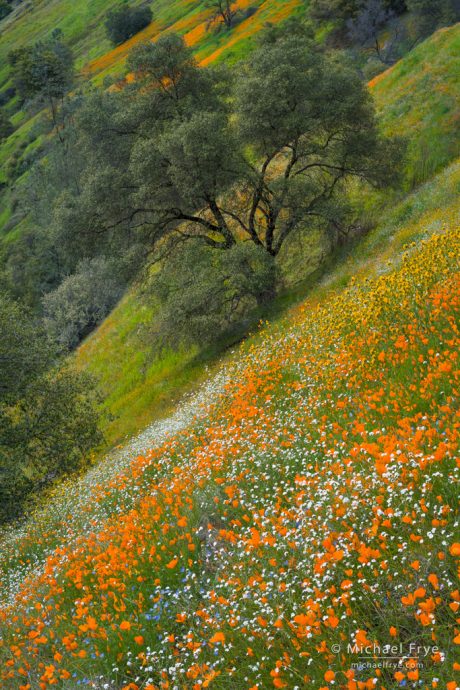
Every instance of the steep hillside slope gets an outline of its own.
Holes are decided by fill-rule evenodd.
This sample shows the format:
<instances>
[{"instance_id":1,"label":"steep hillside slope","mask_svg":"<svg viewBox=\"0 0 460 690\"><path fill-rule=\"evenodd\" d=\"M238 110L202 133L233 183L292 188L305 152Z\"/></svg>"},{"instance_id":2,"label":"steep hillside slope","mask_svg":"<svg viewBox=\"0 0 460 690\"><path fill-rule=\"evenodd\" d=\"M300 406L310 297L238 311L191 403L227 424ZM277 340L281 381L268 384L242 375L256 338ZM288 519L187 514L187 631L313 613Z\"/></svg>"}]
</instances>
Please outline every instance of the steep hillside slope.
<instances>
[{"instance_id":1,"label":"steep hillside slope","mask_svg":"<svg viewBox=\"0 0 460 690\"><path fill-rule=\"evenodd\" d=\"M344 290L342 270L278 325L262 330L208 387L206 410L187 426L136 457L129 452L110 468L110 461L79 484L69 483L39 517L4 541L1 563L3 602L1 615L0 678L5 689L88 686L130 690L174 687L259 688L393 688L405 686L456 688L460 603L457 572L460 550L458 536L460 302L459 165L438 181L457 195L448 209L436 209L436 191L424 189L362 250L361 265L349 265L353 278ZM397 647L394 666L375 668L376 651L393 642ZM414 223L400 224L404 213L416 217L424 203L433 207ZM423 665L413 646L428 648Z\"/></svg>"},{"instance_id":2,"label":"steep hillside slope","mask_svg":"<svg viewBox=\"0 0 460 690\"><path fill-rule=\"evenodd\" d=\"M0 24L0 88L6 83L8 72L6 57L11 49L45 38L55 28L61 29L75 53L78 68L82 69L84 74L95 75L121 67L127 54L136 43L153 39L165 32L173 31L185 36L189 45L196 46L199 59L208 62L214 61L227 52L248 49L239 45L262 28L266 21L278 22L300 8L301 0L238 0L237 6L241 11L241 16L234 30L216 32L207 28L207 23L212 11L204 1L192 2L185 0L156 0L153 7L154 19L150 26L119 47L113 50L105 34L104 20L108 10L114 6L113 0L40 0L32 4L26 3L17 7L16 11ZM134 0L133 5L142 5L141 0Z\"/></svg>"},{"instance_id":3,"label":"steep hillside slope","mask_svg":"<svg viewBox=\"0 0 460 690\"><path fill-rule=\"evenodd\" d=\"M106 407L112 418L105 427L108 440L115 443L147 424L152 417L167 412L180 394L203 375L205 361L196 359L196 351L183 352L178 355L170 355L159 361L152 356L151 349L140 336L153 317L152 309L146 307L135 291L131 292L123 300L100 329L87 339L77 353L77 364L93 373L99 380L106 395ZM460 87L455 57L458 52L460 37L460 24L434 36L371 84L372 92L386 132L406 135L409 139L410 157L408 179L412 185L416 175L425 182L433 172L458 155L458 104L460 100ZM425 206L426 191L431 190L433 199L426 203L431 211L451 203L456 191L441 177L405 203L388 218L388 223L395 223L399 212L402 224L412 215L414 222L418 221ZM310 263L306 265L305 274L316 270L322 249L313 245ZM430 167L421 168L419 157L426 150ZM212 352L206 360L212 362Z\"/></svg>"},{"instance_id":4,"label":"steep hillside slope","mask_svg":"<svg viewBox=\"0 0 460 690\"><path fill-rule=\"evenodd\" d=\"M458 67L458 57L460 53L460 24L439 31L416 48L392 68L375 78L370 84L379 115L387 133L409 137L408 183L414 185L424 181L460 154L460 73Z\"/></svg>"},{"instance_id":5,"label":"steep hillside slope","mask_svg":"<svg viewBox=\"0 0 460 690\"><path fill-rule=\"evenodd\" d=\"M62 29L64 41L69 44L75 57L77 72L77 87L91 81L101 84L106 76L123 75L126 56L136 43L155 39L169 32L175 32L182 35L195 52L198 60L204 65L224 60L230 62L238 60L249 51L255 35L269 22L278 23L290 16L304 13L306 5L300 0L238 0L239 11L234 26L229 30L216 31L216 27L207 25L212 12L205 0L194 2L186 0L157 0L154 4L154 21L144 30L120 46L113 48L106 36L104 22L108 10L115 4L110 0L38 0L36 2L19 4L11 15L0 23L0 95L11 86L10 71L7 58L9 51L48 38L54 29ZM43 140L40 124L43 115L34 108L18 109L17 96L6 104L5 109L15 127L14 133L0 144L0 242L7 244L28 230L28 219L17 202L18 190L27 177L30 166L36 158ZM142 4L141 0L134 0L133 5ZM12 160L15 172L11 175Z\"/></svg>"},{"instance_id":6,"label":"steep hillside slope","mask_svg":"<svg viewBox=\"0 0 460 690\"><path fill-rule=\"evenodd\" d=\"M292 689L395 690L402 687L456 690L460 685L460 529L458 507L460 472L460 161L456 147L458 83L454 62L459 26L436 35L371 85L386 129L407 134L411 153L407 185L424 182L406 196L380 201L381 221L339 265L329 271L304 300L271 325L267 324L207 373L193 351L153 361L138 332L155 316L134 292L127 296L98 332L77 353L78 364L99 376L107 393L107 411L122 415L107 426L110 439L139 427L199 378L207 381L173 416L156 424L80 477L58 486L45 505L22 525L0 531L0 686L6 690L74 690L79 687L109 690L155 690L171 688L239 690ZM428 165L419 167L425 141Z\"/></svg>"}]
</instances>

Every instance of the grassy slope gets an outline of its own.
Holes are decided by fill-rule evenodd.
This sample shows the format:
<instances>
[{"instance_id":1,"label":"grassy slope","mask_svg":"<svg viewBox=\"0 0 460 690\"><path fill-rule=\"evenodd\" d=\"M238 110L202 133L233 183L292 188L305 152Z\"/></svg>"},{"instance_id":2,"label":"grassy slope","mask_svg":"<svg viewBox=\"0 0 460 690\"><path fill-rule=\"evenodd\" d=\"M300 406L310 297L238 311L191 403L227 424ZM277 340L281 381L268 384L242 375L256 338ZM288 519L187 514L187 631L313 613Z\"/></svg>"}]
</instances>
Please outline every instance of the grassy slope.
<instances>
[{"instance_id":1,"label":"grassy slope","mask_svg":"<svg viewBox=\"0 0 460 690\"><path fill-rule=\"evenodd\" d=\"M460 53L460 23L455 26L441 30L414 50L392 68L375 78L370 84L376 99L378 112L388 133L409 137L409 183L416 184L424 181L460 154L460 72L458 68L458 57Z\"/></svg>"},{"instance_id":2,"label":"grassy slope","mask_svg":"<svg viewBox=\"0 0 460 690\"><path fill-rule=\"evenodd\" d=\"M454 545L459 476L458 387L460 252L460 165L458 161L400 205L359 247L359 251L314 289L305 303L250 339L225 365L230 382L219 403L204 419L147 454L112 472L108 463L88 481L67 484L36 519L8 539L0 560L0 577L5 597L23 581L19 598L0 614L0 679L5 690L16 690L25 669L32 688L43 678L66 690L96 678L114 683L113 688L152 690L168 685L198 689L198 679L214 688L377 688L418 687L456 688L456 556L460 555L460 544ZM433 639L446 658L434 655L418 674L403 664L396 677L386 670L380 678L367 668L354 679L350 667L357 659L343 644L418 644L433 645ZM330 654L331 644L342 644L343 655Z\"/></svg>"},{"instance_id":3,"label":"grassy slope","mask_svg":"<svg viewBox=\"0 0 460 690\"><path fill-rule=\"evenodd\" d=\"M109 462L82 483L68 482L37 518L9 536L0 556L0 579L4 599L20 585L20 595L0 615L0 681L5 690L55 687L70 690L93 681L117 690L152 690L169 685L190 688L361 688L435 687L453 690L458 686L459 601L456 559L460 554L456 516L458 508L459 397L460 161L456 160L387 213L377 228L311 292L307 301L250 339L222 364L231 380L217 407L211 407L206 418L143 457L111 471ZM150 314L141 314L136 296L129 296L79 353L80 362L103 376L114 410L123 409L122 426L139 399L141 403L131 419L132 427L156 410L156 388L189 370L185 360L165 364L165 371L148 370L135 333ZM422 670L406 667L378 676L371 671L351 672L356 656L347 652L343 643L375 643L437 645L445 656L431 654ZM421 103L427 90L414 88L405 95L417 116L417 135L432 124ZM419 62L394 85L404 93L404 79L415 85L431 42L418 49ZM374 86L379 109L395 100L386 80L394 78L394 69ZM342 645L343 655L331 654L332 643ZM434 131L446 131L441 113ZM396 127L397 116L387 118L386 127ZM458 27L448 35L456 41Z\"/></svg>"},{"instance_id":4,"label":"grassy slope","mask_svg":"<svg viewBox=\"0 0 460 690\"><path fill-rule=\"evenodd\" d=\"M105 35L104 16L115 3L111 0L39 0L27 9L20 7L0 25L0 90L8 81L8 68L6 57L11 49L45 38L54 28L60 28L74 51L77 61L77 66L85 74L97 75L120 70L128 52L137 42L154 39L166 31L175 31L185 36L189 45L195 46L199 60L213 61L228 51L247 50L247 44L243 49L238 45L260 30L266 21L276 22L290 14L300 7L300 0L238 0L238 6L243 11L249 7L257 9L254 14L236 26L236 30L217 32L206 30L206 23L210 13L203 1L191 2L187 0L156 0L153 5L154 19L151 25L121 46L113 49ZM141 4L141 0L132 0L134 5Z\"/></svg>"},{"instance_id":5,"label":"grassy slope","mask_svg":"<svg viewBox=\"0 0 460 690\"><path fill-rule=\"evenodd\" d=\"M107 442L115 443L140 429L151 419L168 412L183 392L204 376L206 361L212 362L212 356L198 361L195 352L183 353L178 357L168 357L158 362L151 361L149 349L145 347L138 335L139 329L151 319L152 314L142 306L135 293L129 293L114 311L104 325L89 338L77 353L77 363L92 372L102 383L102 388L107 397L107 410L113 417L106 426ZM453 59L460 37L460 24L431 38L392 70L382 75L372 87L378 109L387 131L409 134L412 150L416 150L419 142L427 140L431 151L445 150L443 161L452 160L456 130L455 105L460 97L459 82ZM445 189L447 199L443 199L444 186L435 184L433 188L439 191L437 200L432 208L441 207L450 199L449 190ZM408 201L401 204L399 213L406 213ZM438 98L446 103L442 108L438 106ZM434 53L435 59L432 70L430 62ZM446 89L442 85L441 78L445 79ZM407 116L409 127L403 125Z\"/></svg>"},{"instance_id":6,"label":"grassy slope","mask_svg":"<svg viewBox=\"0 0 460 690\"><path fill-rule=\"evenodd\" d=\"M250 6L256 8L255 14L238 24L231 32L225 31L218 33L206 30L206 23L210 13L205 7L205 3L186 0L157 0L154 4L154 21L144 30L122 45L114 49L105 36L104 17L108 9L115 4L110 0L39 0L30 7L21 6L0 25L0 92L9 85L9 71L7 56L11 49L46 38L55 27L63 31L65 39L72 47L81 79L85 80L89 78L100 83L106 75L121 73L128 53L136 43L154 39L165 33L173 31L184 35L189 45L193 46L199 60L205 64L224 59L237 60L249 49L252 38L268 21L277 22L298 11L302 11L302 2L296 0L237 0L242 10ZM9 140L0 145L0 170L4 167L8 159L27 137L30 126L27 114L21 111L13 119L18 128ZM135 0L134 4L140 4L141 0Z\"/></svg>"}]
</instances>

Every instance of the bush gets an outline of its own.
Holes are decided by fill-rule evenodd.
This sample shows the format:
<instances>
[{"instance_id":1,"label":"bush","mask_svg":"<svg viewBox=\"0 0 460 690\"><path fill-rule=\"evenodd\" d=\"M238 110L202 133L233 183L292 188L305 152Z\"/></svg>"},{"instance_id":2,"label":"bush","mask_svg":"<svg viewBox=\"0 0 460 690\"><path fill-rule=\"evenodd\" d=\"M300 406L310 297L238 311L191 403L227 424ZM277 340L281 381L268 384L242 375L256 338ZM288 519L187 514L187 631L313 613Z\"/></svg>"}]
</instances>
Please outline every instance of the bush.
<instances>
[{"instance_id":1,"label":"bush","mask_svg":"<svg viewBox=\"0 0 460 690\"><path fill-rule=\"evenodd\" d=\"M73 349L105 318L120 298L123 292L123 288L112 273L111 266L103 257L81 262L75 274L66 278L56 290L46 295L43 299L43 305L45 316L45 324L49 334L65 349Z\"/></svg>"},{"instance_id":2,"label":"bush","mask_svg":"<svg viewBox=\"0 0 460 690\"><path fill-rule=\"evenodd\" d=\"M126 3L119 8L109 11L105 22L106 32L108 37L114 45L118 45L124 42L136 34L151 23L153 15L150 7L146 6L133 8Z\"/></svg>"},{"instance_id":3,"label":"bush","mask_svg":"<svg viewBox=\"0 0 460 690\"><path fill-rule=\"evenodd\" d=\"M55 348L40 325L21 306L4 296L0 296L0 522L20 516L28 496L64 473L78 468L101 439L99 431L95 397L91 380L68 367L59 366Z\"/></svg>"},{"instance_id":4,"label":"bush","mask_svg":"<svg viewBox=\"0 0 460 690\"><path fill-rule=\"evenodd\" d=\"M206 347L220 339L245 332L260 317L260 307L273 296L275 281L275 260L261 248L249 243L238 244L227 250L216 251L199 241L191 240L174 252L153 282L153 292L161 305L157 337L160 344L176 345L182 342L199 344Z\"/></svg>"}]
</instances>

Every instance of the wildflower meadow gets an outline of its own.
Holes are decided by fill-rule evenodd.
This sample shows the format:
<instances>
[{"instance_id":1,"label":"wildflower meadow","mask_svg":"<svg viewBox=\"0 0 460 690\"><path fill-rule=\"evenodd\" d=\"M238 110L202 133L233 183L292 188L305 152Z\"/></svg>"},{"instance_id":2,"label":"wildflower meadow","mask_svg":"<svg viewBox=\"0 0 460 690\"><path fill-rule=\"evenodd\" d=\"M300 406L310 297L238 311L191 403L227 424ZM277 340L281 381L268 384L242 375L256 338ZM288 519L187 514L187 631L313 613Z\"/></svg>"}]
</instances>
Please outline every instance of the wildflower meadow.
<instances>
[{"instance_id":1,"label":"wildflower meadow","mask_svg":"<svg viewBox=\"0 0 460 690\"><path fill-rule=\"evenodd\" d=\"M6 544L1 563L2 589L0 667L1 688L25 690L86 687L131 690L166 688L290 688L347 689L416 687L455 690L460 680L460 643L459 406L460 232L453 223L415 246L407 246L400 260L373 277L358 279L323 300L311 298L276 326L262 329L202 399L200 409L142 455L114 464L111 472L94 472L77 503L70 483L50 504L38 530L31 523Z\"/></svg>"}]
</instances>

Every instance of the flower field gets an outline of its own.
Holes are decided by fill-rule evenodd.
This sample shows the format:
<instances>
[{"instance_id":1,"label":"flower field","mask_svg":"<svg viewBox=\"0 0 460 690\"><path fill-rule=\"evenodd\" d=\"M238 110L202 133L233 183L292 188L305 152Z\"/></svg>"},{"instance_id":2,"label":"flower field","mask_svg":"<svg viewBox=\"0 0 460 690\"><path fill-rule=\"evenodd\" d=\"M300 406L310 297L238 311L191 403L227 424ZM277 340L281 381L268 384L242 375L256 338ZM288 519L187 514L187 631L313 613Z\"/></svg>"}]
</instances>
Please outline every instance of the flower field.
<instances>
[{"instance_id":1,"label":"flower field","mask_svg":"<svg viewBox=\"0 0 460 690\"><path fill-rule=\"evenodd\" d=\"M242 350L202 403L206 406L191 422L173 429L148 452L89 476L83 497L75 503L76 486L66 486L40 533L27 526L16 540L5 541L0 566L3 605L0 614L0 685L4 690L89 687L119 690L152 690L156 688L323 688L357 689L415 687L454 690L460 685L460 588L459 457L460 233L457 216L445 217L442 231L407 249L391 266L307 301L276 326L262 329Z\"/></svg>"}]
</instances>

